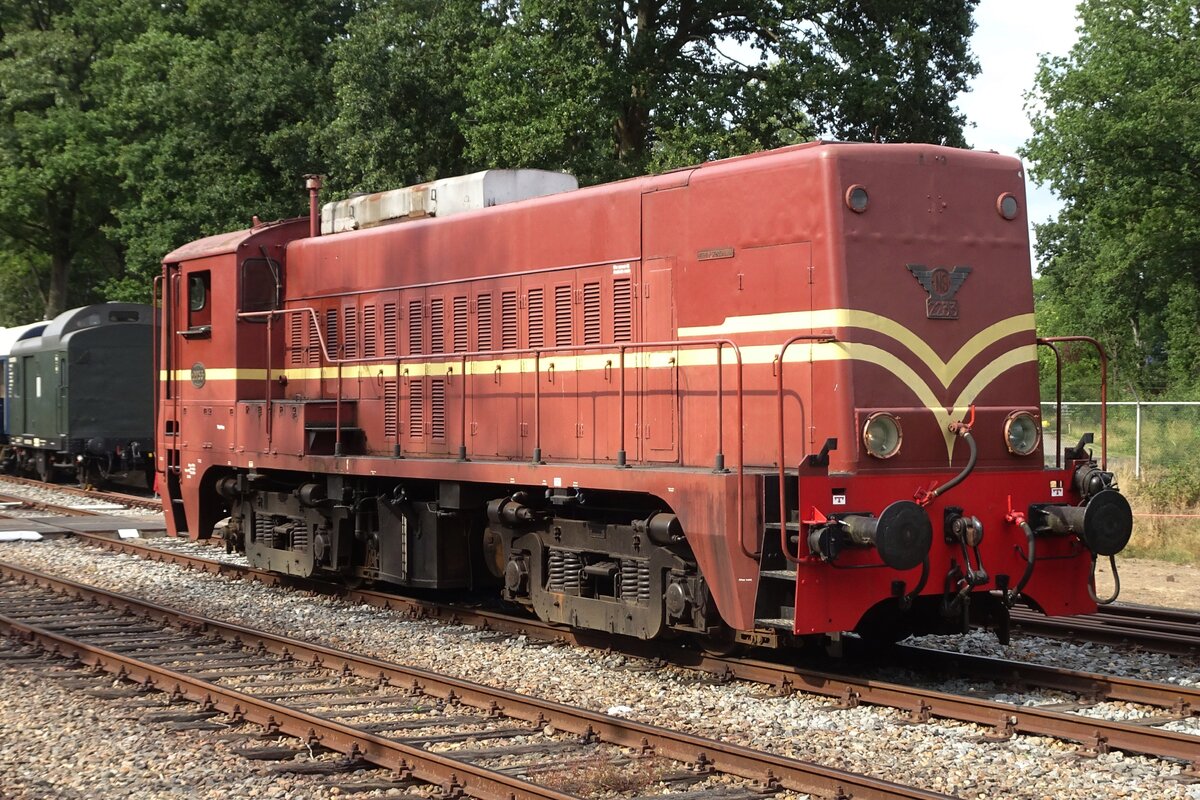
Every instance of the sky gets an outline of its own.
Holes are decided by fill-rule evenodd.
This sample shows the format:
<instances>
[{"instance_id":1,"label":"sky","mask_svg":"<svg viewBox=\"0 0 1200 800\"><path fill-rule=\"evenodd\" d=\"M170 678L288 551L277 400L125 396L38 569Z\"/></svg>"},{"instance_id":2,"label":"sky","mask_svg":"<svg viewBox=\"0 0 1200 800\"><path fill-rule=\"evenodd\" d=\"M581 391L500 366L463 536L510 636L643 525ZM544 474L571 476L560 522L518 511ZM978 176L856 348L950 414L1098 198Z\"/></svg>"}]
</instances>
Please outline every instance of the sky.
<instances>
[{"instance_id":1,"label":"sky","mask_svg":"<svg viewBox=\"0 0 1200 800\"><path fill-rule=\"evenodd\" d=\"M975 13L976 29L970 45L982 69L971 83L971 91L960 96L958 105L970 124L965 132L967 143L975 149L992 150L1008 155L1017 155L1017 150L1032 134L1025 108L1024 95L1032 86L1040 55L1065 56L1076 40L1078 21L1073 0L981 0ZM1028 219L1033 223L1043 222L1055 215L1060 203L1052 192L1027 180Z\"/></svg>"}]
</instances>

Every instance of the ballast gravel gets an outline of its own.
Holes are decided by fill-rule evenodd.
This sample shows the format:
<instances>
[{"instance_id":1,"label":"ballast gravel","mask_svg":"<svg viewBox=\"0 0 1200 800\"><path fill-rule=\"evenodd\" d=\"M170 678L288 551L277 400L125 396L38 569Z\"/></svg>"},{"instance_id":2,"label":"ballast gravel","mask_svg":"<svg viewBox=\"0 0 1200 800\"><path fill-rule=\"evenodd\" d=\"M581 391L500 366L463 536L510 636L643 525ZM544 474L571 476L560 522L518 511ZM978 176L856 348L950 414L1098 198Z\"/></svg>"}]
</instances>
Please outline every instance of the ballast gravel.
<instances>
[{"instance_id":1,"label":"ballast gravel","mask_svg":"<svg viewBox=\"0 0 1200 800\"><path fill-rule=\"evenodd\" d=\"M21 498L34 502L87 510L106 516L144 518L153 513L144 509L129 507L121 507L109 500L87 497L64 491L53 484L37 485L18 483L0 479L0 494ZM11 516L28 517L41 517L54 516L48 511L32 509L7 509L3 512Z\"/></svg>"},{"instance_id":2,"label":"ballast gravel","mask_svg":"<svg viewBox=\"0 0 1200 800\"><path fill-rule=\"evenodd\" d=\"M1002 742L986 741L987 728L944 720L908 725L902 711L864 706L835 711L829 699L807 695L775 696L767 687L743 682L715 684L689 671L670 667L647 672L644 662L613 653L545 644L449 624L405 618L402 614L185 570L63 541L0 544L0 559L232 622L284 634L302 633L304 639L598 711L618 710L622 716L966 798L1092 799L1131 797L1200 800L1200 786L1181 775L1184 764L1115 753L1080 759L1073 744L1043 737L1021 736ZM21 777L22 758L9 755L15 744L7 729L52 730L79 700L65 697L0 702L0 788ZM75 725L66 738L97 757L72 773L80 786L94 787L96 796L176 797L169 787L129 795L113 783L110 774L123 764L120 753L104 761L106 735L92 727ZM1147 666L1136 662L1149 654L1092 653L1089 667L1156 680L1173 673L1194 682L1200 672L1191 660L1149 658ZM162 765L170 773L203 758L199 751L186 753L174 741L167 747L179 757ZM142 737L148 748L163 734L131 724L122 728L126 735ZM1022 643L1041 662L1046 660L1040 640ZM246 765L222 762L218 770L245 775ZM21 798L74 796L25 792ZM13 693L0 681L1 696L12 698ZM0 671L3 682L22 679Z\"/></svg>"}]
</instances>

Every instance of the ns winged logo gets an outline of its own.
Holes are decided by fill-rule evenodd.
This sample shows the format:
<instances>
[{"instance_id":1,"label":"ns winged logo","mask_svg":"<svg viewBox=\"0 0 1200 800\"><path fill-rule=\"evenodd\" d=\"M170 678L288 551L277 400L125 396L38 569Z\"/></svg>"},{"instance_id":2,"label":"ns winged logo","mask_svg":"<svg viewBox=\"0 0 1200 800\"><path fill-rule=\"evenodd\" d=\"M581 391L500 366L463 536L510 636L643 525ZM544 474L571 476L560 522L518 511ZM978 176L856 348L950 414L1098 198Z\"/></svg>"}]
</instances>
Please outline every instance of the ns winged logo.
<instances>
[{"instance_id":1,"label":"ns winged logo","mask_svg":"<svg viewBox=\"0 0 1200 800\"><path fill-rule=\"evenodd\" d=\"M958 302L953 298L973 269L968 266L957 266L950 270L940 267L931 269L919 264L907 264L906 267L928 293L926 304L927 319L958 319Z\"/></svg>"}]
</instances>

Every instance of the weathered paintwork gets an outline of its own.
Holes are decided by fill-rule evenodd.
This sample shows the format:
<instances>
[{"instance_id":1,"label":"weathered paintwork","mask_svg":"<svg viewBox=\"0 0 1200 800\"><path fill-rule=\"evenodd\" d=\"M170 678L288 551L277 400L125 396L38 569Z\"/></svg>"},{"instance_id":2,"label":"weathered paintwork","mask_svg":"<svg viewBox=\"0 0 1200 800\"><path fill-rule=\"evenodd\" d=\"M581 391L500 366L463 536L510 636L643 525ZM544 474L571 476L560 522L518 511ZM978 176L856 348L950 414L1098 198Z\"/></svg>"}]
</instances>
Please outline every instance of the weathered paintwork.
<instances>
[{"instance_id":1,"label":"weathered paintwork","mask_svg":"<svg viewBox=\"0 0 1200 800\"><path fill-rule=\"evenodd\" d=\"M958 473L967 456L947 426L974 411L979 467L961 486L929 507L935 538L928 594L937 594L954 550L941 541L941 509L958 505L985 524L984 559L991 573L1021 574L1013 548L1021 534L1004 512L1051 500L1052 481L1073 501L1069 470L1043 471L1041 446L1024 458L1008 453L1002 428L1007 414L1023 408L1040 419L1023 170L1014 158L926 145L859 145L814 143L437 219L432 217L334 236L307 238L306 219L224 235L187 245L164 259L165 326L160 361L159 454L171 532L207 537L216 519L215 480L234 471L279 470L525 486L582 487L653 495L678 515L721 614L734 629L753 629L759 546L773 511L767 490L782 459L790 479L799 474L799 516L850 510L874 514ZM798 566L796 633L851 629L869 606L892 596L895 580L916 580L886 568L844 570L808 557ZM1049 614L1093 611L1086 587L1089 554L1066 539L1046 551L1063 557L1041 563L1026 593ZM272 259L283 278L283 311L248 317L240 271L250 258ZM862 423L875 410L889 410L903 422L903 447L891 460L872 459L861 444ZM927 317L933 298L909 267L971 269L953 296L956 319ZM186 285L206 271L212 286L208 311L188 311ZM831 438L838 440L827 467L796 467ZM784 442L779 452L776 380L784 353ZM845 193L857 184L870 194L864 214L849 209ZM1011 221L997 211L1000 196L1015 196L1020 210ZM796 335L826 335L829 340L782 345Z\"/></svg>"}]
</instances>

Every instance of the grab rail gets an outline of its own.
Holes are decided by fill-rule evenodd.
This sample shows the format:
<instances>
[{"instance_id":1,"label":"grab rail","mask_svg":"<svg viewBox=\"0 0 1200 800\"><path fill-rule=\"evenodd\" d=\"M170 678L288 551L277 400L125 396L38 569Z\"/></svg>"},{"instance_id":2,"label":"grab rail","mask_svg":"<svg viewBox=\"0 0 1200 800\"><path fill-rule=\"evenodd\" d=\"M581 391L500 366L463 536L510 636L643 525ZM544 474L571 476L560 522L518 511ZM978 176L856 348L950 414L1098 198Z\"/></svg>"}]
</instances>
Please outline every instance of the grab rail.
<instances>
[{"instance_id":1,"label":"grab rail","mask_svg":"<svg viewBox=\"0 0 1200 800\"><path fill-rule=\"evenodd\" d=\"M836 337L831 334L800 334L792 337L784 343L777 357L777 424L778 463L780 526L780 545L783 554L789 563L798 563L799 559L792 556L787 545L787 514L785 485L786 453L784 415L784 381L783 377L786 352L792 344L803 341L814 343L824 343L836 341Z\"/></svg>"},{"instance_id":2,"label":"grab rail","mask_svg":"<svg viewBox=\"0 0 1200 800\"><path fill-rule=\"evenodd\" d=\"M1062 406L1062 377L1061 356L1055 343L1083 342L1090 344L1097 350L1100 359L1101 373L1100 402L1101 448L1102 452L1101 469L1107 469L1107 378L1108 356L1102 345L1097 339L1087 336L1077 335L1073 336L1065 336L1043 337L1036 340L1037 344L1049 347L1056 357L1056 424L1061 432ZM1062 451L1060 443L1056 448L1056 468L1061 468Z\"/></svg>"}]
</instances>

